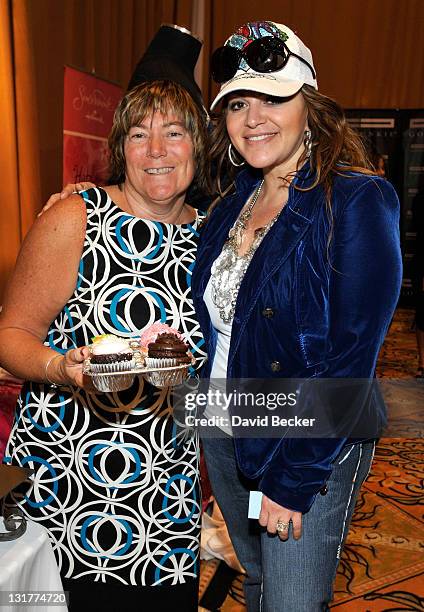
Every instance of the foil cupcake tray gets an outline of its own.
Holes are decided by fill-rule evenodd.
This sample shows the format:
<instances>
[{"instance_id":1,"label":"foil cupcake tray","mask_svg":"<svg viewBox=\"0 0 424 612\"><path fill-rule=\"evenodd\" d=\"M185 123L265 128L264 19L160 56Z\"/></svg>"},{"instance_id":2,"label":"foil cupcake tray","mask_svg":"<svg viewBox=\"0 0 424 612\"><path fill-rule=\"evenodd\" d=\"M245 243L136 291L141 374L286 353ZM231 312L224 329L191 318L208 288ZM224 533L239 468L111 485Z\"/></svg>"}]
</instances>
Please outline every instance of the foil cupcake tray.
<instances>
[{"instance_id":1,"label":"foil cupcake tray","mask_svg":"<svg viewBox=\"0 0 424 612\"><path fill-rule=\"evenodd\" d=\"M126 371L106 372L93 372L90 368L90 362L87 360L84 367L84 374L93 378L93 384L99 391L106 392L121 391L129 388L133 384L135 376L140 375L152 385L160 388L179 385L183 383L187 376L189 365L185 364L163 367L148 367L144 366L136 367Z\"/></svg>"}]
</instances>

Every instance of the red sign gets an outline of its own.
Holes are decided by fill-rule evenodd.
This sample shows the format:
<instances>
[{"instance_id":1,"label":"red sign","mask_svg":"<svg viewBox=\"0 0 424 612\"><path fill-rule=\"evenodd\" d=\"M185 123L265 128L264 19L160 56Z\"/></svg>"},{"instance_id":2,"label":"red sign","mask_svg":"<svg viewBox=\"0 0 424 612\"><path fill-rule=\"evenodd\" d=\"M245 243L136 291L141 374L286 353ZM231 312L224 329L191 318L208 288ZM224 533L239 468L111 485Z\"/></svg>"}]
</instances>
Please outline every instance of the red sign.
<instances>
[{"instance_id":1,"label":"red sign","mask_svg":"<svg viewBox=\"0 0 424 612\"><path fill-rule=\"evenodd\" d=\"M69 67L65 67L64 82L64 119L63 178L64 184L85 181L90 181L98 185L104 185L108 177L108 151L107 138L112 126L114 111L123 94L122 89L118 86L97 77Z\"/></svg>"}]
</instances>

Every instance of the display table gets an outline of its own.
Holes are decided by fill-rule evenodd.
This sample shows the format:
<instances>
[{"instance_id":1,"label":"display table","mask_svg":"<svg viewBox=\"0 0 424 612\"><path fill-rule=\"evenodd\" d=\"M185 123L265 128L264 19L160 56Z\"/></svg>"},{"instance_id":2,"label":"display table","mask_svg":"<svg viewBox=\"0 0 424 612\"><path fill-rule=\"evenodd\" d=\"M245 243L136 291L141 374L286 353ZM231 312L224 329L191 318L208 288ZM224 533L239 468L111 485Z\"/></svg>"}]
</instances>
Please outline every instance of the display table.
<instances>
[{"instance_id":1,"label":"display table","mask_svg":"<svg viewBox=\"0 0 424 612\"><path fill-rule=\"evenodd\" d=\"M26 532L18 539L7 542L0 542L0 612L67 612L66 604L56 603L62 600L60 595L51 595L52 591L58 593L63 591L61 580L51 544L45 528L37 523L29 521ZM46 594L43 600L36 605L29 603L18 603L19 598L29 601L29 593ZM11 604L9 594L4 592L11 592L16 593L16 597L12 593L13 600ZM0 519L2 528L4 519Z\"/></svg>"}]
</instances>

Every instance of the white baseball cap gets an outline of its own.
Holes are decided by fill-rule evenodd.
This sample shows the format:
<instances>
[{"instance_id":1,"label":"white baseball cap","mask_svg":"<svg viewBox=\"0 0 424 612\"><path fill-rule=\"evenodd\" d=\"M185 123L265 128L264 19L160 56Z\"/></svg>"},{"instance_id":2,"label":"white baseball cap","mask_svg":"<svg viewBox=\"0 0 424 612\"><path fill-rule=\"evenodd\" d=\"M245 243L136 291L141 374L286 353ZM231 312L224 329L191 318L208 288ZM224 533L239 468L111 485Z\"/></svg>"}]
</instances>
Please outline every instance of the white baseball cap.
<instances>
[{"instance_id":1,"label":"white baseball cap","mask_svg":"<svg viewBox=\"0 0 424 612\"><path fill-rule=\"evenodd\" d=\"M222 83L220 91L211 104L212 110L223 97L230 93L241 90L251 91L279 97L288 97L300 90L303 85L307 84L318 89L315 71L311 52L291 29L284 25L268 21L262 22L250 22L242 26L228 38L223 47L216 50L212 57L211 65L212 75L215 81Z\"/></svg>"}]
</instances>

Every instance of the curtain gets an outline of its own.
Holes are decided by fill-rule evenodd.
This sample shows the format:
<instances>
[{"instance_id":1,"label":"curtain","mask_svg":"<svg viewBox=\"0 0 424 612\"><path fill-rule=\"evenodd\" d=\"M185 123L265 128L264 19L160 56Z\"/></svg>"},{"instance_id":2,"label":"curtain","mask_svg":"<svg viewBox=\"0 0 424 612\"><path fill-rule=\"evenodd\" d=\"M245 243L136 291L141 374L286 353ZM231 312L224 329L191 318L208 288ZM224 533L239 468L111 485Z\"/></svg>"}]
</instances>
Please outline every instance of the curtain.
<instances>
[{"instance_id":1,"label":"curtain","mask_svg":"<svg viewBox=\"0 0 424 612\"><path fill-rule=\"evenodd\" d=\"M268 19L286 25L295 31L312 51L317 72L319 88L324 93L337 99L346 108L422 108L424 104L424 0L308 0L267 0L265 9L254 0L217 0L212 3L210 19L210 46L214 49L222 44L236 27L250 20ZM207 93L213 96L218 89L210 81Z\"/></svg>"},{"instance_id":2,"label":"curtain","mask_svg":"<svg viewBox=\"0 0 424 612\"><path fill-rule=\"evenodd\" d=\"M336 98L344 107L369 108L424 108L424 0L269 0L264 9L254 0L103 0L0 0L0 102L2 138L0 161L2 172L0 239L0 301L5 279L12 267L20 243L38 211L51 193L58 191L62 185L63 67L67 64L89 71L126 87L132 70L155 32L162 23L174 23L190 29L205 41L197 73L207 105L217 91L209 76L209 58L212 50L221 45L235 27L250 19L267 18L287 25L297 32L313 52L320 90Z\"/></svg>"},{"instance_id":3,"label":"curtain","mask_svg":"<svg viewBox=\"0 0 424 612\"><path fill-rule=\"evenodd\" d=\"M0 107L2 143L0 150L0 166L2 170L2 186L0 236L0 282L3 286L8 273L14 261L20 242L20 222L18 202L19 196L17 179L18 173L17 163L15 110L14 99L11 35L11 18L9 5L5 2L0 2L0 39L2 43L0 47L0 82L1 86Z\"/></svg>"},{"instance_id":4,"label":"curtain","mask_svg":"<svg viewBox=\"0 0 424 612\"><path fill-rule=\"evenodd\" d=\"M22 0L13 2L1 0L0 7L0 83L2 94L0 101L0 114L2 121L2 145L0 149L0 165L2 172L0 242L0 291L4 286L6 279L13 265L22 240L33 221L40 202L40 183L38 142L37 109L34 99L35 88L34 81L33 54L28 23L27 6Z\"/></svg>"}]
</instances>

